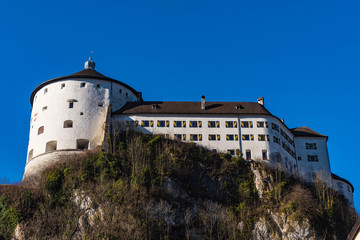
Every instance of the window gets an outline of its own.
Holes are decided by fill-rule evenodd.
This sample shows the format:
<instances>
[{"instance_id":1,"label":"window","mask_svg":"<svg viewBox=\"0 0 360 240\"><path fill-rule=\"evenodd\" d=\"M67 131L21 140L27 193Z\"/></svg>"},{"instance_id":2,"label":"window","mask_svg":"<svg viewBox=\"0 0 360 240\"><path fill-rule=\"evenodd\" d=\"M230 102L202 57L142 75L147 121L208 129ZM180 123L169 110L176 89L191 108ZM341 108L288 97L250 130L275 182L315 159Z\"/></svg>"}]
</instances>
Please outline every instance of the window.
<instances>
[{"instance_id":1,"label":"window","mask_svg":"<svg viewBox=\"0 0 360 240\"><path fill-rule=\"evenodd\" d=\"M74 104L73 102L69 102L69 108L73 108Z\"/></svg>"},{"instance_id":2,"label":"window","mask_svg":"<svg viewBox=\"0 0 360 240\"><path fill-rule=\"evenodd\" d=\"M273 123L271 125L273 130L280 132L279 131L279 126Z\"/></svg>"},{"instance_id":3,"label":"window","mask_svg":"<svg viewBox=\"0 0 360 240\"><path fill-rule=\"evenodd\" d=\"M179 128L184 127L185 129L186 125L186 121L174 121L173 124L175 128Z\"/></svg>"},{"instance_id":4,"label":"window","mask_svg":"<svg viewBox=\"0 0 360 240\"><path fill-rule=\"evenodd\" d=\"M340 182L337 183L339 189L342 189L343 187L342 183Z\"/></svg>"},{"instance_id":5,"label":"window","mask_svg":"<svg viewBox=\"0 0 360 240\"><path fill-rule=\"evenodd\" d=\"M302 157L298 157L298 161L301 161L302 159Z\"/></svg>"},{"instance_id":6,"label":"window","mask_svg":"<svg viewBox=\"0 0 360 240\"><path fill-rule=\"evenodd\" d=\"M122 89L119 89L119 93L121 94L122 93Z\"/></svg>"},{"instance_id":7,"label":"window","mask_svg":"<svg viewBox=\"0 0 360 240\"><path fill-rule=\"evenodd\" d=\"M257 127L260 128L264 128L264 121L257 121Z\"/></svg>"},{"instance_id":8,"label":"window","mask_svg":"<svg viewBox=\"0 0 360 240\"><path fill-rule=\"evenodd\" d=\"M258 137L258 141L265 141L265 135L261 134L259 134Z\"/></svg>"},{"instance_id":9,"label":"window","mask_svg":"<svg viewBox=\"0 0 360 240\"><path fill-rule=\"evenodd\" d=\"M273 136L273 141L278 144L280 144L280 138L278 138L275 136Z\"/></svg>"},{"instance_id":10,"label":"window","mask_svg":"<svg viewBox=\"0 0 360 240\"><path fill-rule=\"evenodd\" d=\"M174 139L177 140L181 140L182 136L181 134L174 134Z\"/></svg>"},{"instance_id":11,"label":"window","mask_svg":"<svg viewBox=\"0 0 360 240\"><path fill-rule=\"evenodd\" d=\"M132 120L130 121L126 121L126 126L129 127L137 127L138 125L138 121L136 120L137 121Z\"/></svg>"},{"instance_id":12,"label":"window","mask_svg":"<svg viewBox=\"0 0 360 240\"><path fill-rule=\"evenodd\" d=\"M246 160L251 160L251 150L246 150Z\"/></svg>"},{"instance_id":13,"label":"window","mask_svg":"<svg viewBox=\"0 0 360 240\"><path fill-rule=\"evenodd\" d=\"M236 155L235 154L235 150L233 149L227 149L227 153L232 156Z\"/></svg>"},{"instance_id":14,"label":"window","mask_svg":"<svg viewBox=\"0 0 360 240\"><path fill-rule=\"evenodd\" d=\"M65 86L64 82L62 85L61 83L61 88L62 90Z\"/></svg>"},{"instance_id":15,"label":"window","mask_svg":"<svg viewBox=\"0 0 360 240\"><path fill-rule=\"evenodd\" d=\"M190 141L202 141L202 134L190 134Z\"/></svg>"},{"instance_id":16,"label":"window","mask_svg":"<svg viewBox=\"0 0 360 240\"><path fill-rule=\"evenodd\" d=\"M254 139L254 135L252 134L243 134L242 136L242 140L246 141L250 140L253 141Z\"/></svg>"},{"instance_id":17,"label":"window","mask_svg":"<svg viewBox=\"0 0 360 240\"><path fill-rule=\"evenodd\" d=\"M44 126L42 126L38 128L38 135L42 134L44 131Z\"/></svg>"},{"instance_id":18,"label":"window","mask_svg":"<svg viewBox=\"0 0 360 240\"><path fill-rule=\"evenodd\" d=\"M169 127L169 121L162 120L158 120L157 123L157 127Z\"/></svg>"},{"instance_id":19,"label":"window","mask_svg":"<svg viewBox=\"0 0 360 240\"><path fill-rule=\"evenodd\" d=\"M85 139L78 139L76 140L77 144L77 149L84 150L90 149L89 148L89 140Z\"/></svg>"},{"instance_id":20,"label":"window","mask_svg":"<svg viewBox=\"0 0 360 240\"><path fill-rule=\"evenodd\" d=\"M42 112L43 111L47 110L47 106L45 106L42 108Z\"/></svg>"},{"instance_id":21,"label":"window","mask_svg":"<svg viewBox=\"0 0 360 240\"><path fill-rule=\"evenodd\" d=\"M144 127L149 127L150 125L150 121L148 120L142 120L141 122L141 126Z\"/></svg>"},{"instance_id":22,"label":"window","mask_svg":"<svg viewBox=\"0 0 360 240\"><path fill-rule=\"evenodd\" d=\"M82 88L86 86L86 83L85 82L81 82L80 85L81 89Z\"/></svg>"},{"instance_id":23,"label":"window","mask_svg":"<svg viewBox=\"0 0 360 240\"><path fill-rule=\"evenodd\" d=\"M101 85L99 84L95 85L98 87L96 88L101 88Z\"/></svg>"},{"instance_id":24,"label":"window","mask_svg":"<svg viewBox=\"0 0 360 240\"><path fill-rule=\"evenodd\" d=\"M208 127L211 128L219 128L220 126L220 125L219 121L208 121Z\"/></svg>"},{"instance_id":25,"label":"window","mask_svg":"<svg viewBox=\"0 0 360 240\"><path fill-rule=\"evenodd\" d=\"M262 159L264 160L268 160L267 151L268 150L263 150L262 153Z\"/></svg>"},{"instance_id":26,"label":"window","mask_svg":"<svg viewBox=\"0 0 360 240\"><path fill-rule=\"evenodd\" d=\"M99 102L98 105L98 107L103 107L103 102Z\"/></svg>"},{"instance_id":27,"label":"window","mask_svg":"<svg viewBox=\"0 0 360 240\"><path fill-rule=\"evenodd\" d=\"M307 155L308 161L311 162L318 162L318 156L316 155Z\"/></svg>"},{"instance_id":28,"label":"window","mask_svg":"<svg viewBox=\"0 0 360 240\"><path fill-rule=\"evenodd\" d=\"M314 182L315 181L317 180L317 175L314 171L312 174L312 178Z\"/></svg>"},{"instance_id":29,"label":"window","mask_svg":"<svg viewBox=\"0 0 360 240\"><path fill-rule=\"evenodd\" d=\"M215 149L210 150L215 153L218 151Z\"/></svg>"},{"instance_id":30,"label":"window","mask_svg":"<svg viewBox=\"0 0 360 240\"><path fill-rule=\"evenodd\" d=\"M234 141L234 139L235 139L233 134L227 134L226 136L226 140L229 141Z\"/></svg>"},{"instance_id":31,"label":"window","mask_svg":"<svg viewBox=\"0 0 360 240\"><path fill-rule=\"evenodd\" d=\"M190 134L190 141L198 141L198 135L196 134Z\"/></svg>"},{"instance_id":32,"label":"window","mask_svg":"<svg viewBox=\"0 0 360 240\"><path fill-rule=\"evenodd\" d=\"M57 150L57 141L49 141L51 142L47 142L46 145L46 152L49 152Z\"/></svg>"},{"instance_id":33,"label":"window","mask_svg":"<svg viewBox=\"0 0 360 240\"><path fill-rule=\"evenodd\" d=\"M198 121L189 121L189 127L192 128L197 128L198 126Z\"/></svg>"},{"instance_id":34,"label":"window","mask_svg":"<svg viewBox=\"0 0 360 240\"><path fill-rule=\"evenodd\" d=\"M306 149L314 150L317 149L316 143L306 143Z\"/></svg>"},{"instance_id":35,"label":"window","mask_svg":"<svg viewBox=\"0 0 360 240\"><path fill-rule=\"evenodd\" d=\"M28 163L33 157L33 149L29 151L28 156Z\"/></svg>"},{"instance_id":36,"label":"window","mask_svg":"<svg viewBox=\"0 0 360 240\"><path fill-rule=\"evenodd\" d=\"M66 128L72 128L73 126L73 121L71 120L68 120L64 121L63 127Z\"/></svg>"},{"instance_id":37,"label":"window","mask_svg":"<svg viewBox=\"0 0 360 240\"><path fill-rule=\"evenodd\" d=\"M128 97L128 93L126 91L125 96Z\"/></svg>"},{"instance_id":38,"label":"window","mask_svg":"<svg viewBox=\"0 0 360 240\"><path fill-rule=\"evenodd\" d=\"M45 94L49 91L48 90L46 87L44 90L44 94Z\"/></svg>"},{"instance_id":39,"label":"window","mask_svg":"<svg viewBox=\"0 0 360 240\"><path fill-rule=\"evenodd\" d=\"M80 115L83 115L83 112L80 112Z\"/></svg>"},{"instance_id":40,"label":"window","mask_svg":"<svg viewBox=\"0 0 360 240\"><path fill-rule=\"evenodd\" d=\"M241 127L244 128L253 128L253 124L252 121L241 121Z\"/></svg>"},{"instance_id":41,"label":"window","mask_svg":"<svg viewBox=\"0 0 360 240\"><path fill-rule=\"evenodd\" d=\"M235 121L225 121L225 124L226 128L237 128L237 122Z\"/></svg>"},{"instance_id":42,"label":"window","mask_svg":"<svg viewBox=\"0 0 360 240\"><path fill-rule=\"evenodd\" d=\"M214 134L210 134L208 135L209 141L216 141L216 135Z\"/></svg>"}]
</instances>

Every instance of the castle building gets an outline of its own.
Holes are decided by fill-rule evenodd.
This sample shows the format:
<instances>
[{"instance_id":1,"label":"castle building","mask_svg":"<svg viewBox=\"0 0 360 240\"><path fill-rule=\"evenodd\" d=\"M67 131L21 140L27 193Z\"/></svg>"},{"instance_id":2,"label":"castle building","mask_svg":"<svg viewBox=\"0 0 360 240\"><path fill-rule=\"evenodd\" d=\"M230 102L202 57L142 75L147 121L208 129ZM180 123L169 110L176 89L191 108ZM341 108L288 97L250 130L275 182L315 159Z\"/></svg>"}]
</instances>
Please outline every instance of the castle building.
<instances>
[{"instance_id":1,"label":"castle building","mask_svg":"<svg viewBox=\"0 0 360 240\"><path fill-rule=\"evenodd\" d=\"M46 167L58 161L61 157L75 154L100 147L104 139L106 124L113 120L122 124L126 127L145 133L162 134L169 138L187 142L192 142L216 152L231 154L242 153L245 159L262 162L287 172L306 182L312 182L318 178L326 181L347 198L352 206L354 189L350 182L331 173L327 144L328 137L318 133L306 127L302 127L290 129L285 125L284 121L271 114L264 106L264 98L259 98L257 102L206 102L204 95L199 102L183 102L143 101L141 93L124 83L105 76L95 70L95 64L91 58L85 63L85 69L79 72L67 76L55 78L42 83L32 92L30 100L32 106L28 152L23 180L39 175Z\"/></svg>"}]
</instances>

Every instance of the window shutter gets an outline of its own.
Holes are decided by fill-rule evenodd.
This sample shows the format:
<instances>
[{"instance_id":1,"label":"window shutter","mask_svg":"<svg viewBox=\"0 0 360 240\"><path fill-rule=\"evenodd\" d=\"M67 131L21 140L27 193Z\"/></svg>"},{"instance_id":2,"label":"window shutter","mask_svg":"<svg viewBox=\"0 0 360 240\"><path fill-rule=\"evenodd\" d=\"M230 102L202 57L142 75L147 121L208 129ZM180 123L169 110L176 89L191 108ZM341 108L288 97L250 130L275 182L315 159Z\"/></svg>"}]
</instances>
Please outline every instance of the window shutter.
<instances>
[{"instance_id":1,"label":"window shutter","mask_svg":"<svg viewBox=\"0 0 360 240\"><path fill-rule=\"evenodd\" d=\"M220 128L218 127L220 126L219 121L216 121L216 128Z\"/></svg>"},{"instance_id":2,"label":"window shutter","mask_svg":"<svg viewBox=\"0 0 360 240\"><path fill-rule=\"evenodd\" d=\"M242 140L245 140L245 136L243 134L242 136Z\"/></svg>"},{"instance_id":3,"label":"window shutter","mask_svg":"<svg viewBox=\"0 0 360 240\"><path fill-rule=\"evenodd\" d=\"M318 156L316 154L315 157L316 162L318 162Z\"/></svg>"},{"instance_id":4,"label":"window shutter","mask_svg":"<svg viewBox=\"0 0 360 240\"><path fill-rule=\"evenodd\" d=\"M254 139L254 135L252 134L251 133L250 137L253 142Z\"/></svg>"},{"instance_id":5,"label":"window shutter","mask_svg":"<svg viewBox=\"0 0 360 240\"><path fill-rule=\"evenodd\" d=\"M314 143L314 149L317 149L316 143Z\"/></svg>"},{"instance_id":6,"label":"window shutter","mask_svg":"<svg viewBox=\"0 0 360 240\"><path fill-rule=\"evenodd\" d=\"M268 122L265 122L266 128L268 128Z\"/></svg>"},{"instance_id":7,"label":"window shutter","mask_svg":"<svg viewBox=\"0 0 360 240\"><path fill-rule=\"evenodd\" d=\"M199 124L199 128L203 127L202 126L202 121L199 121L198 124Z\"/></svg>"},{"instance_id":8,"label":"window shutter","mask_svg":"<svg viewBox=\"0 0 360 240\"><path fill-rule=\"evenodd\" d=\"M153 127L154 123L152 119L150 122L150 127Z\"/></svg>"},{"instance_id":9,"label":"window shutter","mask_svg":"<svg viewBox=\"0 0 360 240\"><path fill-rule=\"evenodd\" d=\"M306 143L306 149L309 149L308 143Z\"/></svg>"},{"instance_id":10,"label":"window shutter","mask_svg":"<svg viewBox=\"0 0 360 240\"><path fill-rule=\"evenodd\" d=\"M310 161L310 155L307 155L308 161Z\"/></svg>"},{"instance_id":11,"label":"window shutter","mask_svg":"<svg viewBox=\"0 0 360 240\"><path fill-rule=\"evenodd\" d=\"M270 137L271 136L267 135L267 141L270 141Z\"/></svg>"},{"instance_id":12,"label":"window shutter","mask_svg":"<svg viewBox=\"0 0 360 240\"><path fill-rule=\"evenodd\" d=\"M238 135L236 133L235 137L235 140L238 140Z\"/></svg>"},{"instance_id":13,"label":"window shutter","mask_svg":"<svg viewBox=\"0 0 360 240\"><path fill-rule=\"evenodd\" d=\"M244 125L243 121L241 121L241 122L241 126L243 129Z\"/></svg>"},{"instance_id":14,"label":"window shutter","mask_svg":"<svg viewBox=\"0 0 360 240\"><path fill-rule=\"evenodd\" d=\"M192 121L189 121L189 127L192 127Z\"/></svg>"},{"instance_id":15,"label":"window shutter","mask_svg":"<svg viewBox=\"0 0 360 240\"><path fill-rule=\"evenodd\" d=\"M183 134L182 136L182 140L185 141L186 139L186 134Z\"/></svg>"},{"instance_id":16,"label":"window shutter","mask_svg":"<svg viewBox=\"0 0 360 240\"><path fill-rule=\"evenodd\" d=\"M220 139L220 135L217 135L217 139L219 142Z\"/></svg>"},{"instance_id":17,"label":"window shutter","mask_svg":"<svg viewBox=\"0 0 360 240\"><path fill-rule=\"evenodd\" d=\"M261 141L261 138L259 134L258 137L258 141Z\"/></svg>"},{"instance_id":18,"label":"window shutter","mask_svg":"<svg viewBox=\"0 0 360 240\"><path fill-rule=\"evenodd\" d=\"M176 121L173 121L173 127L176 127Z\"/></svg>"},{"instance_id":19,"label":"window shutter","mask_svg":"<svg viewBox=\"0 0 360 240\"><path fill-rule=\"evenodd\" d=\"M182 127L184 127L185 129L186 125L186 121L183 121L182 123Z\"/></svg>"},{"instance_id":20,"label":"window shutter","mask_svg":"<svg viewBox=\"0 0 360 240\"><path fill-rule=\"evenodd\" d=\"M257 127L260 127L260 125L258 121L257 122Z\"/></svg>"},{"instance_id":21,"label":"window shutter","mask_svg":"<svg viewBox=\"0 0 360 240\"><path fill-rule=\"evenodd\" d=\"M139 121L137 119L135 122L135 126L137 127L139 123Z\"/></svg>"},{"instance_id":22,"label":"window shutter","mask_svg":"<svg viewBox=\"0 0 360 240\"><path fill-rule=\"evenodd\" d=\"M229 135L226 135L226 140L229 140Z\"/></svg>"},{"instance_id":23,"label":"window shutter","mask_svg":"<svg viewBox=\"0 0 360 240\"><path fill-rule=\"evenodd\" d=\"M230 154L230 152L231 151L227 150L227 154Z\"/></svg>"},{"instance_id":24,"label":"window shutter","mask_svg":"<svg viewBox=\"0 0 360 240\"><path fill-rule=\"evenodd\" d=\"M234 127L237 128L237 121L234 121Z\"/></svg>"},{"instance_id":25,"label":"window shutter","mask_svg":"<svg viewBox=\"0 0 360 240\"><path fill-rule=\"evenodd\" d=\"M226 120L225 124L228 129L229 125L227 121Z\"/></svg>"},{"instance_id":26,"label":"window shutter","mask_svg":"<svg viewBox=\"0 0 360 240\"><path fill-rule=\"evenodd\" d=\"M144 121L142 119L141 124L142 128L144 125Z\"/></svg>"},{"instance_id":27,"label":"window shutter","mask_svg":"<svg viewBox=\"0 0 360 240\"><path fill-rule=\"evenodd\" d=\"M193 138L193 135L191 133L190 135L190 139L192 142Z\"/></svg>"},{"instance_id":28,"label":"window shutter","mask_svg":"<svg viewBox=\"0 0 360 240\"><path fill-rule=\"evenodd\" d=\"M209 120L208 123L208 127L211 127L211 124Z\"/></svg>"},{"instance_id":29,"label":"window shutter","mask_svg":"<svg viewBox=\"0 0 360 240\"><path fill-rule=\"evenodd\" d=\"M157 121L157 127L161 126L160 125L160 123L158 119Z\"/></svg>"},{"instance_id":30,"label":"window shutter","mask_svg":"<svg viewBox=\"0 0 360 240\"><path fill-rule=\"evenodd\" d=\"M253 128L253 123L254 122L250 121L250 128Z\"/></svg>"},{"instance_id":31,"label":"window shutter","mask_svg":"<svg viewBox=\"0 0 360 240\"><path fill-rule=\"evenodd\" d=\"M166 127L169 127L169 123L170 123L168 119L166 122Z\"/></svg>"},{"instance_id":32,"label":"window shutter","mask_svg":"<svg viewBox=\"0 0 360 240\"><path fill-rule=\"evenodd\" d=\"M208 140L211 140L211 135L209 133L208 137Z\"/></svg>"},{"instance_id":33,"label":"window shutter","mask_svg":"<svg viewBox=\"0 0 360 240\"><path fill-rule=\"evenodd\" d=\"M202 141L202 134L199 134L199 141Z\"/></svg>"}]
</instances>

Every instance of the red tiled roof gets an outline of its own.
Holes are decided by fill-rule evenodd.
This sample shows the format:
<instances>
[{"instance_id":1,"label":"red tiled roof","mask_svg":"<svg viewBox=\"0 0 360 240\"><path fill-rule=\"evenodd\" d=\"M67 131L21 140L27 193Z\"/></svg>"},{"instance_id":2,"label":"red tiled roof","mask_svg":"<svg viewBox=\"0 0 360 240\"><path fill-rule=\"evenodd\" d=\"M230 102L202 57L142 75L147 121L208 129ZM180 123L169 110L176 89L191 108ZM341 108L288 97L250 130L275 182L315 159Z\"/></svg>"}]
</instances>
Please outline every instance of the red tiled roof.
<instances>
[{"instance_id":1,"label":"red tiled roof","mask_svg":"<svg viewBox=\"0 0 360 240\"><path fill-rule=\"evenodd\" d=\"M272 115L264 106L255 102L206 102L205 110L201 109L201 102L174 102L152 101L148 101L144 102L130 102L126 103L124 107L112 114L237 114L249 114Z\"/></svg>"},{"instance_id":2,"label":"red tiled roof","mask_svg":"<svg viewBox=\"0 0 360 240\"><path fill-rule=\"evenodd\" d=\"M139 93L131 87L124 83L120 81L107 77L93 69L89 68L88 68L70 75L65 76L52 79L44 82L35 88L31 95L30 99L31 105L33 102L33 100L36 93L40 89L48 84L59 81L69 79L95 79L108 81L116 83L122 85L128 89L132 92L133 92L137 97Z\"/></svg>"},{"instance_id":3,"label":"red tiled roof","mask_svg":"<svg viewBox=\"0 0 360 240\"><path fill-rule=\"evenodd\" d=\"M304 127L300 127L291 129L292 134L293 133L295 137L322 137L327 138L329 137L318 133L311 129L305 126Z\"/></svg>"}]
</instances>

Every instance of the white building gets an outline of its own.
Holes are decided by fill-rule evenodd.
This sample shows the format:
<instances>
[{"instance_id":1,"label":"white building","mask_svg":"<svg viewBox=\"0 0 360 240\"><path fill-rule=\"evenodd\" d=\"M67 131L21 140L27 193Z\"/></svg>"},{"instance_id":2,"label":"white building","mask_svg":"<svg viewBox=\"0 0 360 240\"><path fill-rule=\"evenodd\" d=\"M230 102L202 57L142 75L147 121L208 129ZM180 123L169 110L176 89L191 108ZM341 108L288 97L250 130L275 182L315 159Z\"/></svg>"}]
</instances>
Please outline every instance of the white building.
<instances>
[{"instance_id":1,"label":"white building","mask_svg":"<svg viewBox=\"0 0 360 240\"><path fill-rule=\"evenodd\" d=\"M103 143L106 124L109 120L123 122L126 126L134 128L145 133L163 134L167 137L187 142L193 142L217 152L227 152L233 156L236 152L241 152L245 159L264 162L288 172L305 181L310 182L319 177L328 182L341 193L353 204L352 194L354 189L349 182L331 173L327 145L327 136L322 135L306 127L290 129L285 125L283 121L271 114L264 106L264 98L259 98L257 102L206 102L203 95L200 102L165 102L143 101L140 93L124 83L107 77L94 70L96 64L90 59L85 64L85 69L71 75L55 78L42 83L31 94L32 109L27 163L25 168L24 179L30 178L39 174L44 168L57 161L60 156L78 153L88 149L95 149Z\"/></svg>"}]
</instances>

